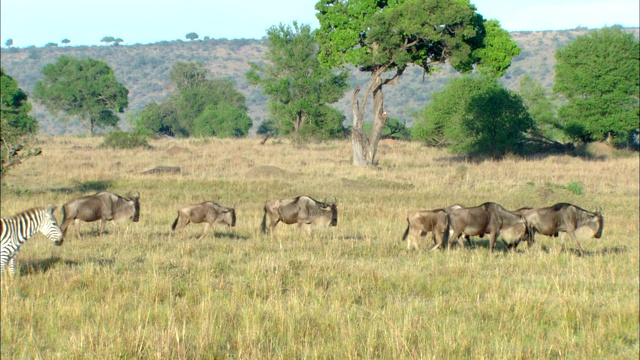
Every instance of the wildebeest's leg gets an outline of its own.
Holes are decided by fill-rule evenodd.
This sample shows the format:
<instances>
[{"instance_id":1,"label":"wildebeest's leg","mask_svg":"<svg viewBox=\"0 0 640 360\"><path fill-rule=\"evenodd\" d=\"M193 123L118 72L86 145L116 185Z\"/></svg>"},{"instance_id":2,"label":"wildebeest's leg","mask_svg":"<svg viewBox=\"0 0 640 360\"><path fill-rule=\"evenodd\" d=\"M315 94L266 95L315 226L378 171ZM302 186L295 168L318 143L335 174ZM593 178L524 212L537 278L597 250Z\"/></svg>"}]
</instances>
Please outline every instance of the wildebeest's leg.
<instances>
[{"instance_id":1,"label":"wildebeest's leg","mask_svg":"<svg viewBox=\"0 0 640 360\"><path fill-rule=\"evenodd\" d=\"M497 232L491 233L489 234L490 246L490 252L493 252L495 249L496 241L499 235L499 231L495 231Z\"/></svg>"},{"instance_id":2,"label":"wildebeest's leg","mask_svg":"<svg viewBox=\"0 0 640 360\"><path fill-rule=\"evenodd\" d=\"M60 227L61 230L63 234L63 236L66 235L66 234L68 227L73 220L72 218L65 218L63 221L63 222Z\"/></svg>"},{"instance_id":3,"label":"wildebeest's leg","mask_svg":"<svg viewBox=\"0 0 640 360\"><path fill-rule=\"evenodd\" d=\"M174 222L173 226L172 224L172 229L177 229L177 230L180 234L181 238L184 234L184 228L190 223L190 219L186 216L180 212L178 212L178 216Z\"/></svg>"},{"instance_id":4,"label":"wildebeest's leg","mask_svg":"<svg viewBox=\"0 0 640 360\"><path fill-rule=\"evenodd\" d=\"M464 239L467 235L464 233L464 229L458 236L456 239L457 242L459 246L463 249L465 248L465 244ZM451 242L449 242L449 245L451 245Z\"/></svg>"},{"instance_id":5,"label":"wildebeest's leg","mask_svg":"<svg viewBox=\"0 0 640 360\"><path fill-rule=\"evenodd\" d=\"M574 241L578 247L579 251L581 256L584 255L584 252L579 243L577 239L574 231L569 231L571 232L567 232L567 233Z\"/></svg>"},{"instance_id":6,"label":"wildebeest's leg","mask_svg":"<svg viewBox=\"0 0 640 360\"><path fill-rule=\"evenodd\" d=\"M439 237L437 240L437 241L436 245L432 247L430 251L434 251L438 249L443 248L444 244L444 239L443 237ZM448 243L447 245L448 249L451 244L449 243ZM435 237L435 233L434 231L434 235Z\"/></svg>"},{"instance_id":7,"label":"wildebeest's leg","mask_svg":"<svg viewBox=\"0 0 640 360\"><path fill-rule=\"evenodd\" d=\"M420 250L419 245L419 241L422 236L422 232L419 230L417 230L412 227L409 231L409 233L407 237L407 249L410 250L412 246L412 239L413 241L413 246L416 250Z\"/></svg>"},{"instance_id":8,"label":"wildebeest's leg","mask_svg":"<svg viewBox=\"0 0 640 360\"><path fill-rule=\"evenodd\" d=\"M436 246L439 247L443 246L444 242L444 232L441 232L437 230L439 229L434 229L433 232L434 241L438 242Z\"/></svg>"},{"instance_id":9,"label":"wildebeest's leg","mask_svg":"<svg viewBox=\"0 0 640 360\"><path fill-rule=\"evenodd\" d=\"M79 232L80 224L81 220L80 219L76 219L74 220L75 224L75 228L78 239L81 239L80 230Z\"/></svg>"},{"instance_id":10,"label":"wildebeest's leg","mask_svg":"<svg viewBox=\"0 0 640 360\"><path fill-rule=\"evenodd\" d=\"M461 237L462 235L462 231L459 231L453 230L453 234L450 234L447 245L447 249L450 250L454 242L459 242L460 235ZM440 244L433 248L432 251L442 246L442 243L440 243Z\"/></svg>"},{"instance_id":11,"label":"wildebeest's leg","mask_svg":"<svg viewBox=\"0 0 640 360\"><path fill-rule=\"evenodd\" d=\"M213 227L211 223L205 222L204 225L203 232L199 238L198 236L198 240L203 239L206 234L209 227L210 227L213 233ZM215 238L215 234L214 232L214 236Z\"/></svg>"},{"instance_id":12,"label":"wildebeest's leg","mask_svg":"<svg viewBox=\"0 0 640 360\"><path fill-rule=\"evenodd\" d=\"M311 224L303 222L298 222L298 226L299 230L303 230L303 227L306 234L309 235L311 234Z\"/></svg>"},{"instance_id":13,"label":"wildebeest's leg","mask_svg":"<svg viewBox=\"0 0 640 360\"><path fill-rule=\"evenodd\" d=\"M99 232L99 236L101 237L103 233L106 222L106 219L102 218L101 221L100 229Z\"/></svg>"},{"instance_id":14,"label":"wildebeest's leg","mask_svg":"<svg viewBox=\"0 0 640 360\"><path fill-rule=\"evenodd\" d=\"M471 246L472 244L470 238L470 236L468 235L464 235L466 241L468 246Z\"/></svg>"},{"instance_id":15,"label":"wildebeest's leg","mask_svg":"<svg viewBox=\"0 0 640 360\"><path fill-rule=\"evenodd\" d=\"M280 221L279 217L274 220L270 215L270 222L268 228L268 232L272 234L275 227Z\"/></svg>"}]
</instances>

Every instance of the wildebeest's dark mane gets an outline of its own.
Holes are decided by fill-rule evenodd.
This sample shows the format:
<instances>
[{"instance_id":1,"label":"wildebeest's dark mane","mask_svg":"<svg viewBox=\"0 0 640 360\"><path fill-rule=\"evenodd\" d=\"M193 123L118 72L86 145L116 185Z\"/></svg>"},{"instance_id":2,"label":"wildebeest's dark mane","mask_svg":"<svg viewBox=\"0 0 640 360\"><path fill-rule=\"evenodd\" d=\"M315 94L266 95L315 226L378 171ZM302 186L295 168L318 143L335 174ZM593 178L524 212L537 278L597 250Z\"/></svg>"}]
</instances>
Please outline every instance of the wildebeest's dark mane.
<instances>
[{"instance_id":1,"label":"wildebeest's dark mane","mask_svg":"<svg viewBox=\"0 0 640 360\"><path fill-rule=\"evenodd\" d=\"M319 201L309 196L305 195L301 195L294 198L294 199L292 203L297 203L301 197L306 197L312 200L316 203L321 207L328 207L332 205L333 204L328 204L324 202Z\"/></svg>"},{"instance_id":2,"label":"wildebeest's dark mane","mask_svg":"<svg viewBox=\"0 0 640 360\"><path fill-rule=\"evenodd\" d=\"M558 203L550 207L555 211L559 211L563 209L571 206L575 208L581 212L586 213L593 216L598 215L597 213L587 210L575 205L567 203Z\"/></svg>"}]
</instances>

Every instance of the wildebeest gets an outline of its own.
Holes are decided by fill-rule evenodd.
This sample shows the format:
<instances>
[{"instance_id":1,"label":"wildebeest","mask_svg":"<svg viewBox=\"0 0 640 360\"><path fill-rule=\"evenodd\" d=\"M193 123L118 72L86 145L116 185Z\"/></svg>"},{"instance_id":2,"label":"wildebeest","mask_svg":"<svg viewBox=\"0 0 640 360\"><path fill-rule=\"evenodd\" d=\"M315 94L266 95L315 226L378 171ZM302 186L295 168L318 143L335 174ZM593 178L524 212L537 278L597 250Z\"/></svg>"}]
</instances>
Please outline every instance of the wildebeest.
<instances>
[{"instance_id":1,"label":"wildebeest","mask_svg":"<svg viewBox=\"0 0 640 360\"><path fill-rule=\"evenodd\" d=\"M336 203L329 204L315 200L307 196L299 196L293 199L277 200L271 200L266 202L261 227L263 233L267 232L271 233L276 225L280 222L287 224L298 224L299 228L306 227L307 234L311 232L311 227L324 226L337 226L338 213ZM267 216L269 216L269 224L267 227Z\"/></svg>"},{"instance_id":2,"label":"wildebeest","mask_svg":"<svg viewBox=\"0 0 640 360\"><path fill-rule=\"evenodd\" d=\"M211 201L206 201L206 202L186 206L178 210L178 215L172 225L172 230L175 230L177 226L182 235L185 227L190 223L206 223L202 235L197 239L200 239L204 237L207 231L207 227L210 228L213 235L215 238L214 223L223 224L234 228L236 221L235 207L228 208Z\"/></svg>"},{"instance_id":3,"label":"wildebeest","mask_svg":"<svg viewBox=\"0 0 640 360\"><path fill-rule=\"evenodd\" d=\"M109 192L100 192L94 195L76 198L68 202L62 206L62 213L63 221L61 229L65 235L71 221L75 221L77 237L81 238L79 230L80 221L91 222L101 220L100 233L101 237L107 220L112 222L130 219L134 222L138 222L140 211L139 192L136 196L129 195L125 197Z\"/></svg>"},{"instance_id":4,"label":"wildebeest","mask_svg":"<svg viewBox=\"0 0 640 360\"><path fill-rule=\"evenodd\" d=\"M460 240L463 235L474 236L481 236L489 233L490 251L495 250L495 243L499 236L502 235L503 240L514 240L519 241L527 236L530 230L525 219L522 215L511 212L507 210L498 203L488 202L475 207L452 209L449 214L450 220L450 225L453 230L448 247L450 248L453 241L457 241L460 246L464 247L464 243ZM434 249L439 248L443 243L439 243Z\"/></svg>"},{"instance_id":5,"label":"wildebeest","mask_svg":"<svg viewBox=\"0 0 640 360\"><path fill-rule=\"evenodd\" d=\"M402 240L407 240L407 249L411 249L413 239L413 246L419 251L419 246L418 242L420 238L430 232L432 232L434 237L434 241L436 241L436 245L448 241L449 235L449 217L447 213L444 209L438 209L434 210L421 210L410 213L407 217L407 228L403 235Z\"/></svg>"},{"instance_id":6,"label":"wildebeest","mask_svg":"<svg viewBox=\"0 0 640 360\"><path fill-rule=\"evenodd\" d=\"M583 251L575 235L575 231L580 228L588 228L591 232L590 237L601 238L604 225L604 218L599 208L595 212L591 212L574 205L567 203L559 203L548 207L535 209L527 208L519 209L520 213L525 217L532 230L531 241L534 241L535 233L539 233L544 235L557 237L559 232L567 233L575 242L582 255Z\"/></svg>"}]
</instances>

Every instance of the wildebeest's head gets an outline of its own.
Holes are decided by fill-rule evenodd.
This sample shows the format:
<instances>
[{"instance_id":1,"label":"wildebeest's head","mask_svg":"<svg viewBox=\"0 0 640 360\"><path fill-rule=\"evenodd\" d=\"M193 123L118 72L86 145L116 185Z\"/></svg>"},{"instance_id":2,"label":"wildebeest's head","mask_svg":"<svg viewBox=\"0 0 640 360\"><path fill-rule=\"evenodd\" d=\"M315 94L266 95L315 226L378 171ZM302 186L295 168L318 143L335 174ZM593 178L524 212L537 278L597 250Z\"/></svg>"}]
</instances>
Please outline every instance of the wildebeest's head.
<instances>
[{"instance_id":1,"label":"wildebeest's head","mask_svg":"<svg viewBox=\"0 0 640 360\"><path fill-rule=\"evenodd\" d=\"M595 235L594 235L597 239L601 238L603 232L604 222L604 218L601 212L601 209L598 208L595 213L595 216L591 219L596 223L597 229L597 231Z\"/></svg>"},{"instance_id":2,"label":"wildebeest's head","mask_svg":"<svg viewBox=\"0 0 640 360\"><path fill-rule=\"evenodd\" d=\"M233 207L229 208L219 206L218 214L216 221L218 223L220 223L231 227L235 227L236 222L235 205Z\"/></svg>"},{"instance_id":3,"label":"wildebeest's head","mask_svg":"<svg viewBox=\"0 0 640 360\"><path fill-rule=\"evenodd\" d=\"M134 195L129 195L129 196L125 198L127 205L133 209L130 216L129 217L133 222L137 222L139 221L140 209L140 203L139 199L141 194L137 191L137 195L133 196Z\"/></svg>"},{"instance_id":4,"label":"wildebeest's head","mask_svg":"<svg viewBox=\"0 0 640 360\"><path fill-rule=\"evenodd\" d=\"M332 202L329 206L331 213L331 223L330 221L331 226L337 226L338 219L337 204L333 203Z\"/></svg>"},{"instance_id":5,"label":"wildebeest's head","mask_svg":"<svg viewBox=\"0 0 640 360\"><path fill-rule=\"evenodd\" d=\"M231 222L230 220L230 225L231 227L235 227L236 221L235 207L231 207L228 212L230 214Z\"/></svg>"}]
</instances>

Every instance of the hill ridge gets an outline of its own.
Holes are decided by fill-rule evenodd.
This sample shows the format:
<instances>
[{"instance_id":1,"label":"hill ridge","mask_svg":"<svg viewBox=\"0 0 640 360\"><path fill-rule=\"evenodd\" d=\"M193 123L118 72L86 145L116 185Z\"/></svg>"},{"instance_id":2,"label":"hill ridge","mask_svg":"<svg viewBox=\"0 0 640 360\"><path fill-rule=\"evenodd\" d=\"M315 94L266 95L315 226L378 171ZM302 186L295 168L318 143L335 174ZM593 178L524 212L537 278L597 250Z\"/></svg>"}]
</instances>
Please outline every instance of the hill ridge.
<instances>
[{"instance_id":1,"label":"hill ridge","mask_svg":"<svg viewBox=\"0 0 640 360\"><path fill-rule=\"evenodd\" d=\"M7 74L15 78L21 88L30 94L41 76L40 71L47 64L54 62L61 55L89 57L106 61L113 69L117 78L129 91L129 106L121 117L121 127L127 128L127 120L150 103L164 101L169 95L172 87L167 73L175 61L202 62L209 71L209 76L233 79L238 90L245 94L250 116L254 123L253 129L267 117L267 99L258 88L249 85L243 75L249 70L248 62L261 63L268 43L265 39L207 39L187 42L182 40L164 41L148 44L108 46L93 45L14 48L2 48L0 61ZM572 30L520 31L510 33L513 39L522 49L522 53L512 61L512 65L501 81L508 89L515 89L521 77L527 74L550 89L553 84L554 54L557 49L565 46L577 37L588 33L591 29L577 28ZM427 105L432 93L443 89L448 80L459 75L446 65L439 73L423 77L422 69L415 67L409 68L401 78L398 85L384 87L385 106L390 116L410 124L413 120L413 113ZM41 106L35 103L31 114L40 120L41 134L84 134L84 130L77 121L71 120L66 126L59 123ZM350 119L350 88L335 106L344 113L347 124ZM352 68L350 79L351 88L366 83L368 75ZM639 28L624 28L638 37Z\"/></svg>"}]
</instances>

